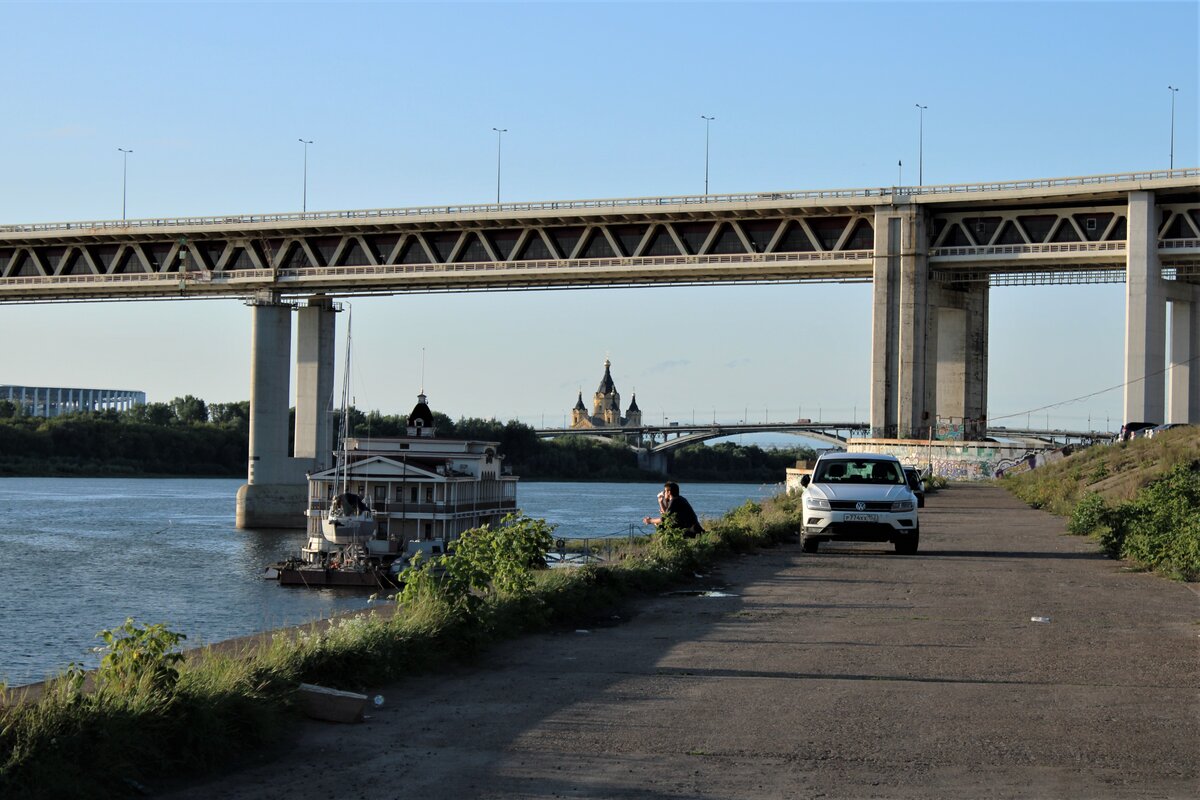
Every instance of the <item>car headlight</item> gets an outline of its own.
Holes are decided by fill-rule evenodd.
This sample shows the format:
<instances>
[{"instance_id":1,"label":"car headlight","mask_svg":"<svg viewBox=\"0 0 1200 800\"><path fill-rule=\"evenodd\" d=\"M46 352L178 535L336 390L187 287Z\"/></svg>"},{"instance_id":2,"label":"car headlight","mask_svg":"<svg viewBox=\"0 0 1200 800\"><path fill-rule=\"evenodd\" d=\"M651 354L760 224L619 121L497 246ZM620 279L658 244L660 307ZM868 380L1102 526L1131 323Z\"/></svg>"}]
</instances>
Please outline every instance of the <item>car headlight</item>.
<instances>
[{"instance_id":1,"label":"car headlight","mask_svg":"<svg viewBox=\"0 0 1200 800\"><path fill-rule=\"evenodd\" d=\"M911 500L900 500L892 503L891 509L893 512L906 511L910 511L914 509L915 505L915 501Z\"/></svg>"},{"instance_id":2,"label":"car headlight","mask_svg":"<svg viewBox=\"0 0 1200 800\"><path fill-rule=\"evenodd\" d=\"M806 495L804 500L804 504L807 509L814 510L819 510L830 511L830 506L828 500L812 496Z\"/></svg>"}]
</instances>

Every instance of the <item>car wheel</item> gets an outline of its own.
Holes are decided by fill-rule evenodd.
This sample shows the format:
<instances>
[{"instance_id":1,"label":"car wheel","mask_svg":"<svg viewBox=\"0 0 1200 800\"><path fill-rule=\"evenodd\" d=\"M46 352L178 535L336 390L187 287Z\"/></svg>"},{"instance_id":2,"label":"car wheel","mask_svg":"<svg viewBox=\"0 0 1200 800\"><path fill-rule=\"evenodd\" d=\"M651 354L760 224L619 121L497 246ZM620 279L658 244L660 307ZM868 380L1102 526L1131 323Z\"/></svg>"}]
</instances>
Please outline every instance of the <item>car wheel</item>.
<instances>
[{"instance_id":1,"label":"car wheel","mask_svg":"<svg viewBox=\"0 0 1200 800\"><path fill-rule=\"evenodd\" d=\"M924 495L919 495L917 498L917 507L922 509L925 505L925 499Z\"/></svg>"},{"instance_id":2,"label":"car wheel","mask_svg":"<svg viewBox=\"0 0 1200 800\"><path fill-rule=\"evenodd\" d=\"M819 540L814 537L803 536L802 539L802 550L807 553L816 553L818 550Z\"/></svg>"},{"instance_id":3,"label":"car wheel","mask_svg":"<svg viewBox=\"0 0 1200 800\"><path fill-rule=\"evenodd\" d=\"M895 540L895 552L898 554L911 555L917 553L919 542L919 532L914 532L905 535Z\"/></svg>"}]
</instances>

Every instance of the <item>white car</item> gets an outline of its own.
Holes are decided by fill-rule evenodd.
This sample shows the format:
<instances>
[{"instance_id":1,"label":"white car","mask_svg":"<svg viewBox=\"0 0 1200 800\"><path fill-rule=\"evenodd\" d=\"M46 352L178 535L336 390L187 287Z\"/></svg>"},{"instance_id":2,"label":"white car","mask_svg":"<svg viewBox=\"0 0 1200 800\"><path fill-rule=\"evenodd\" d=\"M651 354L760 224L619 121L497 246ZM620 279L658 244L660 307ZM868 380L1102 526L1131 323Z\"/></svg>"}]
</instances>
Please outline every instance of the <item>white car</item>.
<instances>
[{"instance_id":1,"label":"white car","mask_svg":"<svg viewBox=\"0 0 1200 800\"><path fill-rule=\"evenodd\" d=\"M919 541L918 501L908 484L901 463L893 456L868 453L834 453L822 455L817 461L810 476L803 476L803 520L801 539L804 552L816 552L821 541L834 540L892 542L898 554L913 554L917 552Z\"/></svg>"}]
</instances>

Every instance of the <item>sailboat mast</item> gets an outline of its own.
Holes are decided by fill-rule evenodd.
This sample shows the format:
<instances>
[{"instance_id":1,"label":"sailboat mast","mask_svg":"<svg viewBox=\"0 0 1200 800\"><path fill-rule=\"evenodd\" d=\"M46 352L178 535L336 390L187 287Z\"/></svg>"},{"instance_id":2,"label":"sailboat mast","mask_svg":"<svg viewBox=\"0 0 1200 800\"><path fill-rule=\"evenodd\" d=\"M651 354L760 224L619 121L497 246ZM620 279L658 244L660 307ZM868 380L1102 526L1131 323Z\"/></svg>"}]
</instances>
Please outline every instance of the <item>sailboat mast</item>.
<instances>
[{"instance_id":1,"label":"sailboat mast","mask_svg":"<svg viewBox=\"0 0 1200 800\"><path fill-rule=\"evenodd\" d=\"M347 441L349 432L348 409L349 411L352 326L352 311L347 303L347 327L341 405L341 435L339 466L341 474L341 494L345 494L347 490L348 478L348 454Z\"/></svg>"}]
</instances>

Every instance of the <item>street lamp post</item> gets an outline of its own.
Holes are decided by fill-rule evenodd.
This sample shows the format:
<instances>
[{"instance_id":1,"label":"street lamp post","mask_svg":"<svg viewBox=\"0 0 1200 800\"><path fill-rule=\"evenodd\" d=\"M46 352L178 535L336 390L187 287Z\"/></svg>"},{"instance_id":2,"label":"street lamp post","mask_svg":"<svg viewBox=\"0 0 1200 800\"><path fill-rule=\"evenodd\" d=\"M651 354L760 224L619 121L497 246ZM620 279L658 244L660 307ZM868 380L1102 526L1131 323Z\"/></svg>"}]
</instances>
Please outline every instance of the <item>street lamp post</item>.
<instances>
[{"instance_id":1,"label":"street lamp post","mask_svg":"<svg viewBox=\"0 0 1200 800\"><path fill-rule=\"evenodd\" d=\"M505 129L501 129L493 127L492 130L497 132L497 154L496 187L496 203L500 205L501 189L501 152L502 134L508 131Z\"/></svg>"},{"instance_id":2,"label":"street lamp post","mask_svg":"<svg viewBox=\"0 0 1200 800\"><path fill-rule=\"evenodd\" d=\"M123 155L123 169L122 192L122 221L126 220L126 209L127 169L127 156L133 152L131 149L119 148L118 149Z\"/></svg>"},{"instance_id":3,"label":"street lamp post","mask_svg":"<svg viewBox=\"0 0 1200 800\"><path fill-rule=\"evenodd\" d=\"M929 107L917 103L916 106L919 110L919 186L923 186L923 112Z\"/></svg>"},{"instance_id":4,"label":"street lamp post","mask_svg":"<svg viewBox=\"0 0 1200 800\"><path fill-rule=\"evenodd\" d=\"M701 119L705 120L706 124L705 165L705 189L704 193L706 197L709 192L709 132L710 124L715 118L715 116L709 116L701 115Z\"/></svg>"},{"instance_id":5,"label":"street lamp post","mask_svg":"<svg viewBox=\"0 0 1200 800\"><path fill-rule=\"evenodd\" d=\"M1170 143L1170 169L1173 169L1174 139L1174 127L1175 97L1179 90L1177 87L1169 85L1168 88L1171 93L1171 120Z\"/></svg>"},{"instance_id":6,"label":"street lamp post","mask_svg":"<svg viewBox=\"0 0 1200 800\"><path fill-rule=\"evenodd\" d=\"M301 139L297 140L304 145L304 161L303 178L302 201L302 213L306 213L307 179L307 147L314 141Z\"/></svg>"}]
</instances>

